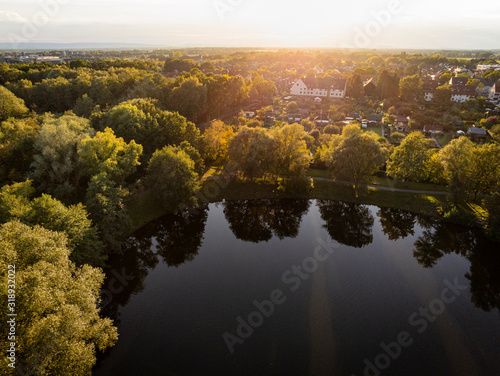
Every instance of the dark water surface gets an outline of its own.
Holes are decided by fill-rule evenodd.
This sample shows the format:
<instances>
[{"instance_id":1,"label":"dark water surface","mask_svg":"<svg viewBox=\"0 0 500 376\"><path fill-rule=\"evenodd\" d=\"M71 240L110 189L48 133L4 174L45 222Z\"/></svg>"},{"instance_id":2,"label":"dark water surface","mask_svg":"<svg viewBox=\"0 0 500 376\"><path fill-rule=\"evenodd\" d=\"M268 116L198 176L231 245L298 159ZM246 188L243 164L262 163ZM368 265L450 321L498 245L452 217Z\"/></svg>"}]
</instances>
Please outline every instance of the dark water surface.
<instances>
[{"instance_id":1,"label":"dark water surface","mask_svg":"<svg viewBox=\"0 0 500 376\"><path fill-rule=\"evenodd\" d=\"M214 204L180 216L167 216L147 226L130 239L124 256L113 261L103 293L104 313L115 320L120 336L117 345L100 358L95 371L96 376L177 375L416 375L500 375L500 248L474 230L431 220L398 210L327 201L287 200L258 200Z\"/></svg>"}]
</instances>

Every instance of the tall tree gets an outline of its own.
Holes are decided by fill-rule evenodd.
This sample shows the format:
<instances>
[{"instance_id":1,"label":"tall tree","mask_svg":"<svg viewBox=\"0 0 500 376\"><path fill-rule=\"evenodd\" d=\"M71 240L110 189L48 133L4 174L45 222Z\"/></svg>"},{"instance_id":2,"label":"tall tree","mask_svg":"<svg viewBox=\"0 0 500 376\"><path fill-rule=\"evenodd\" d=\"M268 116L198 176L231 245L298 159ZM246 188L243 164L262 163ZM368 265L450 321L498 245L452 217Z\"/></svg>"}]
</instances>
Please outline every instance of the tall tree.
<instances>
[{"instance_id":1,"label":"tall tree","mask_svg":"<svg viewBox=\"0 0 500 376\"><path fill-rule=\"evenodd\" d=\"M142 146L137 144L133 140L128 144L121 138L117 138L114 133L110 128L106 128L104 132L99 132L93 137L87 136L80 141L78 147L78 153L86 173L91 176L103 173L118 184L123 183L126 177L134 173L136 168L139 164L139 158L142 153Z\"/></svg>"},{"instance_id":2,"label":"tall tree","mask_svg":"<svg viewBox=\"0 0 500 376\"><path fill-rule=\"evenodd\" d=\"M99 316L99 291L105 277L101 270L86 266L78 268L68 259L70 252L67 246L67 239L63 233L53 232L38 226L30 227L19 222L10 222L0 226L0 276L2 281L7 281L8 265L15 265L16 279L16 316L17 369L28 375L41 375L82 376L90 375L96 361L95 357L96 349L103 350L114 345L118 337L117 332L110 319L104 319ZM9 325L2 325L0 331L0 342L3 349L9 348L8 334ZM6 287L0 290L0 301L3 307L7 307L8 296ZM4 370L8 369L6 356L1 356L0 365ZM1 314L2 322L6 323L8 310L4 309Z\"/></svg>"},{"instance_id":3,"label":"tall tree","mask_svg":"<svg viewBox=\"0 0 500 376\"><path fill-rule=\"evenodd\" d=\"M33 158L35 137L40 127L38 121L32 118L17 119L15 118L10 118L0 124L0 181L21 181L25 179L31 164Z\"/></svg>"},{"instance_id":4,"label":"tall tree","mask_svg":"<svg viewBox=\"0 0 500 376\"><path fill-rule=\"evenodd\" d=\"M500 181L500 146L497 144L486 144L484 145L478 145L474 147L472 154L472 159L470 162L473 166L470 184L470 190L476 199L478 194L489 194L493 193L497 185Z\"/></svg>"},{"instance_id":5,"label":"tall tree","mask_svg":"<svg viewBox=\"0 0 500 376\"><path fill-rule=\"evenodd\" d=\"M88 211L90 212L90 217L99 228L103 241L113 250L119 250L122 238L130 228L131 224L131 220L125 207L124 200L128 192L111 179L105 172L92 176L87 190L85 203Z\"/></svg>"},{"instance_id":6,"label":"tall tree","mask_svg":"<svg viewBox=\"0 0 500 376\"><path fill-rule=\"evenodd\" d=\"M368 133L364 133L358 125L350 124L344 127L342 136L335 136L325 151L322 152L322 157L333 174L335 178L349 181L353 183L357 195L359 185L380 168L384 164L385 160L384 152L380 145L372 135Z\"/></svg>"},{"instance_id":7,"label":"tall tree","mask_svg":"<svg viewBox=\"0 0 500 376\"><path fill-rule=\"evenodd\" d=\"M396 147L387 165L387 174L394 178L405 180L410 180L418 182L426 180L429 178L429 165L432 154L430 150L430 143L421 132L412 132L404 139L398 147Z\"/></svg>"},{"instance_id":8,"label":"tall tree","mask_svg":"<svg viewBox=\"0 0 500 376\"><path fill-rule=\"evenodd\" d=\"M177 87L172 90L168 102L168 108L171 110L176 111L191 121L196 122L198 121L205 110L207 99L207 87L201 83L196 77L191 77L186 79Z\"/></svg>"},{"instance_id":9,"label":"tall tree","mask_svg":"<svg viewBox=\"0 0 500 376\"><path fill-rule=\"evenodd\" d=\"M227 153L228 147L230 141L234 135L234 130L232 126L228 125L223 122L219 120L211 121L210 127L206 129L203 135L205 140L205 151L206 157L212 160L215 160L220 157L225 158Z\"/></svg>"},{"instance_id":10,"label":"tall tree","mask_svg":"<svg viewBox=\"0 0 500 376\"><path fill-rule=\"evenodd\" d=\"M99 266L103 265L103 245L98 236L97 229L92 225L92 221L88 218L88 214L82 204L74 205L67 207L57 200L45 194L40 197L33 198L34 192L30 181L3 186L0 191L0 222L5 222L13 220L18 220L28 225L40 225L49 230L62 232L67 236L68 246L71 250L70 259L78 265L88 264Z\"/></svg>"},{"instance_id":11,"label":"tall tree","mask_svg":"<svg viewBox=\"0 0 500 376\"><path fill-rule=\"evenodd\" d=\"M187 153L182 150L176 150L174 147L168 146L155 152L149 162L146 180L146 184L157 196L160 202L167 210L175 212L179 210L179 208L196 204L196 198L195 196L199 189L198 176L194 171L195 165Z\"/></svg>"},{"instance_id":12,"label":"tall tree","mask_svg":"<svg viewBox=\"0 0 500 376\"><path fill-rule=\"evenodd\" d=\"M274 135L276 151L276 167L278 168L278 172L283 171L287 178L294 176L304 176L305 172L311 161L310 152L307 147L305 139L308 136L303 127L299 124L295 123L296 124L288 124L275 130Z\"/></svg>"},{"instance_id":13,"label":"tall tree","mask_svg":"<svg viewBox=\"0 0 500 376\"><path fill-rule=\"evenodd\" d=\"M454 139L439 152L438 158L444 166L444 172L455 201L458 202L465 199L470 186L472 173L474 166L471 164L473 157L474 144L466 137L461 137L458 139Z\"/></svg>"},{"instance_id":14,"label":"tall tree","mask_svg":"<svg viewBox=\"0 0 500 376\"><path fill-rule=\"evenodd\" d=\"M364 91L363 88L363 82L359 74L353 73L349 76L349 77L347 81L347 94L349 97L358 99L363 98Z\"/></svg>"},{"instance_id":15,"label":"tall tree","mask_svg":"<svg viewBox=\"0 0 500 376\"><path fill-rule=\"evenodd\" d=\"M3 86L0 86L0 122L4 121L10 117L21 117L27 114L29 111L25 104L23 100L17 97L9 90Z\"/></svg>"},{"instance_id":16,"label":"tall tree","mask_svg":"<svg viewBox=\"0 0 500 376\"><path fill-rule=\"evenodd\" d=\"M41 129L36 138L35 143L35 154L32 166L31 177L34 181L36 185L41 191L49 194L66 203L72 203L76 202L83 191L81 189L81 180L83 176L83 170L77 150L77 146L80 140L94 134L94 132L87 119L68 114L59 118L47 117L42 125Z\"/></svg>"},{"instance_id":17,"label":"tall tree","mask_svg":"<svg viewBox=\"0 0 500 376\"><path fill-rule=\"evenodd\" d=\"M400 91L401 98L406 101L414 100L418 100L422 98L422 94L423 84L418 74L402 78L399 83Z\"/></svg>"},{"instance_id":18,"label":"tall tree","mask_svg":"<svg viewBox=\"0 0 500 376\"><path fill-rule=\"evenodd\" d=\"M241 171L244 176L252 179L263 176L267 172L271 171L275 164L275 141L273 135L266 129L259 127L251 128L244 126L239 131L230 141L228 149L228 158L232 170Z\"/></svg>"}]
</instances>

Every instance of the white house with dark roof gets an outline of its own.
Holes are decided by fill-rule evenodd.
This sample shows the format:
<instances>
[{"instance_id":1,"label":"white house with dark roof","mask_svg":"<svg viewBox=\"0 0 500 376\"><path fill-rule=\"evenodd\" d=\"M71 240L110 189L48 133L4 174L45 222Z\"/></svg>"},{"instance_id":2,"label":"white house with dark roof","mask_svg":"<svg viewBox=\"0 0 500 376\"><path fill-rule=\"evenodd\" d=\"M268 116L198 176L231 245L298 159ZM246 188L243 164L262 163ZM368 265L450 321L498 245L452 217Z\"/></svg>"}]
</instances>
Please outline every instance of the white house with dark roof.
<instances>
[{"instance_id":1,"label":"white house with dark roof","mask_svg":"<svg viewBox=\"0 0 500 376\"><path fill-rule=\"evenodd\" d=\"M302 78L292 85L291 92L292 95L309 97L319 97L344 98L346 94L346 79L326 78Z\"/></svg>"},{"instance_id":2,"label":"white house with dark roof","mask_svg":"<svg viewBox=\"0 0 500 376\"><path fill-rule=\"evenodd\" d=\"M472 98L475 98L477 95L477 87L474 85L453 85L452 88L451 101L454 102L459 103L463 103Z\"/></svg>"}]
</instances>

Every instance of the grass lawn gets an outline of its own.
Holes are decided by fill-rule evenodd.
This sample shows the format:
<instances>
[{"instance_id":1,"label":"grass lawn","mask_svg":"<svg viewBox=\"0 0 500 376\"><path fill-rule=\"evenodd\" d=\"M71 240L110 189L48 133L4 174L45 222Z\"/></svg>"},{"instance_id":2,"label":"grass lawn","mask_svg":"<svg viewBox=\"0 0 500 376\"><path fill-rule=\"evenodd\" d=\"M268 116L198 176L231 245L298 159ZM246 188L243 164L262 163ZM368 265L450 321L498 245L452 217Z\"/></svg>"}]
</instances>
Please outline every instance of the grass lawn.
<instances>
[{"instance_id":1,"label":"grass lawn","mask_svg":"<svg viewBox=\"0 0 500 376\"><path fill-rule=\"evenodd\" d=\"M404 182L395 180L388 177L377 177L375 176L371 178L370 183L374 185L381 185L381 186L397 188L402 189L406 189L424 191L435 191L444 192L448 191L447 187L428 183Z\"/></svg>"},{"instance_id":2,"label":"grass lawn","mask_svg":"<svg viewBox=\"0 0 500 376\"><path fill-rule=\"evenodd\" d=\"M442 147L446 146L453 138L454 136L453 132L446 132L440 134L436 137Z\"/></svg>"},{"instance_id":3,"label":"grass lawn","mask_svg":"<svg viewBox=\"0 0 500 376\"><path fill-rule=\"evenodd\" d=\"M446 192L448 187L436 185L428 183L403 182L394 180L388 177L378 177L374 176L370 178L369 184L382 186L387 187L403 189L417 190L422 191L433 191ZM314 169L308 169L307 175L311 177L323 178L327 178L331 179L332 177L330 172L326 170Z\"/></svg>"},{"instance_id":4,"label":"grass lawn","mask_svg":"<svg viewBox=\"0 0 500 376\"><path fill-rule=\"evenodd\" d=\"M375 126L377 127L368 127L365 129L362 130L366 132L368 131L371 131L375 133L379 136L382 137L382 130L380 126Z\"/></svg>"}]
</instances>

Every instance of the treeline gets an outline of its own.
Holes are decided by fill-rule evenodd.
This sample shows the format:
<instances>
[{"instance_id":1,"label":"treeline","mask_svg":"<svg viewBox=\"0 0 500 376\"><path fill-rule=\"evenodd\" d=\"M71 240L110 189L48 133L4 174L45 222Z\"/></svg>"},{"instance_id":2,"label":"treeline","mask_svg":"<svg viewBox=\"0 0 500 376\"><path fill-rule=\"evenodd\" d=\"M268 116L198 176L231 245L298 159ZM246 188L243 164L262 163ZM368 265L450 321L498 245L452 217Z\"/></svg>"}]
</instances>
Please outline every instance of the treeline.
<instances>
[{"instance_id":1,"label":"treeline","mask_svg":"<svg viewBox=\"0 0 500 376\"><path fill-rule=\"evenodd\" d=\"M14 65L0 64L0 85L4 85L18 97L24 100L28 108L38 113L61 113L72 110L79 116L89 117L94 111L105 110L126 100L137 98L151 98L157 100L157 106L164 110L177 111L182 115L195 122L206 122L218 117L226 117L238 112L245 105L257 100L261 104L270 101L277 91L273 83L264 79L256 73L252 79L236 76L205 74L196 68L185 71L175 79L166 77L158 71L156 64L147 61L129 62L104 61L91 63L76 61L69 64L55 67L47 65Z\"/></svg>"}]
</instances>

